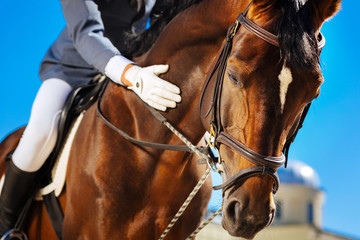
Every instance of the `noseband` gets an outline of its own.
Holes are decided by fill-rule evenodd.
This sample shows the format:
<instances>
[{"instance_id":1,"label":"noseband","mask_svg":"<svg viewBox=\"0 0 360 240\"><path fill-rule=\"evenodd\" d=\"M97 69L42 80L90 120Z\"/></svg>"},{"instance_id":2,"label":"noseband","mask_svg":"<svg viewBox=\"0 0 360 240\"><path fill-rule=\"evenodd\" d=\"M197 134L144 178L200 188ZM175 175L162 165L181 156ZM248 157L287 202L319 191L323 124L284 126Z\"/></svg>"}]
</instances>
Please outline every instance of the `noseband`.
<instances>
[{"instance_id":1,"label":"noseband","mask_svg":"<svg viewBox=\"0 0 360 240\"><path fill-rule=\"evenodd\" d=\"M224 131L221 121L220 109L221 105L221 98L224 76L226 69L227 61L231 51L234 37L241 26L265 41L275 46L279 47L278 37L259 26L246 17L247 12L251 4L251 2L242 14L240 13L235 22L228 29L226 40L225 44L218 58L216 63L203 88L200 100L200 109L202 121L207 129L210 117L210 136L209 141L211 146L219 149L221 143L234 150L250 162L256 165L242 170L222 184L218 186L212 187L216 190L221 189L224 191L240 181L256 175L268 175L274 180L273 191L274 195L277 191L279 186L279 178L275 171L287 161L287 154L291 143L295 138L296 134L301 127L310 104L308 104L303 112L301 117L286 141L284 150L286 157L283 152L280 157L266 156L258 153L249 148L237 140L228 133ZM325 44L325 39L320 32L318 46L321 49ZM219 164L221 164L221 159L219 156ZM216 78L212 77L217 73Z\"/></svg>"}]
</instances>

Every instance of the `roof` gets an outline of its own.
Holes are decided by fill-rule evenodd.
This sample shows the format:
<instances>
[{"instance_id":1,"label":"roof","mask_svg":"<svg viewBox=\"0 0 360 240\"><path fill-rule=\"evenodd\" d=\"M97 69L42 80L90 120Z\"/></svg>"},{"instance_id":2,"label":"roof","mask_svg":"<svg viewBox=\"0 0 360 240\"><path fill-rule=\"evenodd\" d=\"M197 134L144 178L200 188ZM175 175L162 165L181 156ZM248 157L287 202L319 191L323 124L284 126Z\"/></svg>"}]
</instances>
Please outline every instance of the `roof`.
<instances>
[{"instance_id":1,"label":"roof","mask_svg":"<svg viewBox=\"0 0 360 240\"><path fill-rule=\"evenodd\" d=\"M318 189L320 188L320 180L318 175L314 169L308 165L300 161L293 160L289 160L289 162L287 168L283 168L283 167L278 170L278 173L280 180L281 183L290 184L299 184Z\"/></svg>"}]
</instances>

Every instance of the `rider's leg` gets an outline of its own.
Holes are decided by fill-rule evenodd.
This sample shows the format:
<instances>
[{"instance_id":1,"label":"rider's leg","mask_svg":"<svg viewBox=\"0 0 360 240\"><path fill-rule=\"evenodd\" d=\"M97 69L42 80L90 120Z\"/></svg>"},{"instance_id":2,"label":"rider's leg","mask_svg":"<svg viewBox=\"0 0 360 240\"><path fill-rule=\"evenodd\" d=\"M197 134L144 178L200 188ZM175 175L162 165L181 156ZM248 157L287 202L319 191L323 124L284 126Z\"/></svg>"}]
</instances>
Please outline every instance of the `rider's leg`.
<instances>
[{"instance_id":1,"label":"rider's leg","mask_svg":"<svg viewBox=\"0 0 360 240\"><path fill-rule=\"evenodd\" d=\"M18 146L13 154L13 160L15 165L22 170L28 172L34 172L39 170L51 152L56 142L58 123L60 115L67 97L72 89L67 83L59 79L50 79L45 81L40 88L32 107L31 116L27 127L26 128Z\"/></svg>"},{"instance_id":2,"label":"rider's leg","mask_svg":"<svg viewBox=\"0 0 360 240\"><path fill-rule=\"evenodd\" d=\"M47 79L41 86L34 101L29 122L8 166L5 176L5 180L0 198L0 236L13 227L34 185L34 180L37 173L51 152L56 142L58 125L60 115L67 97L71 91L71 86L59 79Z\"/></svg>"}]
</instances>

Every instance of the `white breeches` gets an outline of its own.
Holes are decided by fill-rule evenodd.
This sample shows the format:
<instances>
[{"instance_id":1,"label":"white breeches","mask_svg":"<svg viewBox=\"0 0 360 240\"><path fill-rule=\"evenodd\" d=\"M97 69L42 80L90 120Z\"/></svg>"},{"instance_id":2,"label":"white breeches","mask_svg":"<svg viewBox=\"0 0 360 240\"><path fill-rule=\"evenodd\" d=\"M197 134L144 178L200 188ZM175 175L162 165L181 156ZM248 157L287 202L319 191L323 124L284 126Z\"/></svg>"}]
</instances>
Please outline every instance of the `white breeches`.
<instances>
[{"instance_id":1,"label":"white breeches","mask_svg":"<svg viewBox=\"0 0 360 240\"><path fill-rule=\"evenodd\" d=\"M32 107L30 119L21 139L13 155L13 161L15 165L23 171L32 172L39 170L53 149L56 143L59 119L66 100L72 89L71 86L64 81L56 78L52 78L43 82L37 94Z\"/></svg>"}]
</instances>

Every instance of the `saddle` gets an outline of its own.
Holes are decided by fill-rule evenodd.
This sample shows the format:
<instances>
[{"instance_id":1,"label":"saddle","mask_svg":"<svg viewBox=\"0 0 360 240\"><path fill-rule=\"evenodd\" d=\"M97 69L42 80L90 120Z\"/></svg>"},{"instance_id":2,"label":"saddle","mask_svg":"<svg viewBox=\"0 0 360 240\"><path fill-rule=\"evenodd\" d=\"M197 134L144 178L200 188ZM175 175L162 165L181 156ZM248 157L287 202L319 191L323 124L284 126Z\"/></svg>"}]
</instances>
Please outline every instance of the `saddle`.
<instances>
[{"instance_id":1,"label":"saddle","mask_svg":"<svg viewBox=\"0 0 360 240\"><path fill-rule=\"evenodd\" d=\"M97 100L104 86L105 76L98 73L89 84L75 89L71 92L66 101L60 119L59 124L57 141L53 151L49 156L44 165L40 170L40 190L45 188L53 183L52 171L57 160L58 156L61 152L74 122L79 116L83 112L90 108ZM64 215L57 197L54 190L49 193L43 193L42 197L50 219L58 239L62 239L62 226Z\"/></svg>"},{"instance_id":2,"label":"saddle","mask_svg":"<svg viewBox=\"0 0 360 240\"><path fill-rule=\"evenodd\" d=\"M56 144L53 151L49 156L41 170L42 176L50 173L53 166L56 158L61 150L65 140L74 121L81 113L85 111L96 102L99 96L104 84L105 76L98 74L92 80L88 85L82 86L73 90L69 95L66 101L62 112L60 117L58 131L58 135Z\"/></svg>"}]
</instances>

